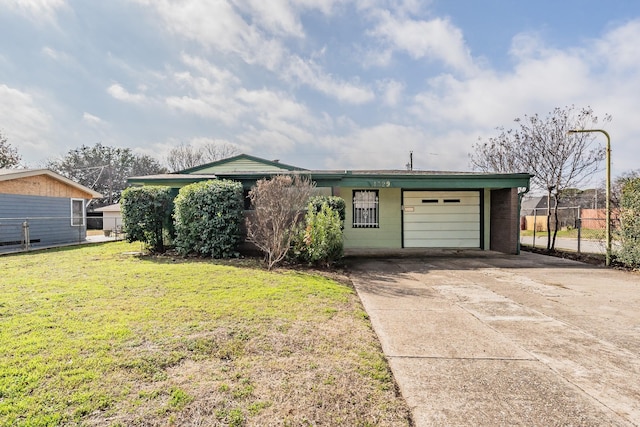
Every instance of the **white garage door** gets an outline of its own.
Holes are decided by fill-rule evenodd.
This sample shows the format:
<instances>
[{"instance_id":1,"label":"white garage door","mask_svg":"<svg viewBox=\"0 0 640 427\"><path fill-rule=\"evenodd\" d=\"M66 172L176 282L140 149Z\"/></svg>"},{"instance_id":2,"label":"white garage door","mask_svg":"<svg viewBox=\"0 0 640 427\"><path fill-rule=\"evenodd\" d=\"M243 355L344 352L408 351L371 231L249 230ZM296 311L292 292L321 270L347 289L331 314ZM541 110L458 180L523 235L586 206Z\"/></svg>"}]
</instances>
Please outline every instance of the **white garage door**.
<instances>
[{"instance_id":1,"label":"white garage door","mask_svg":"<svg viewBox=\"0 0 640 427\"><path fill-rule=\"evenodd\" d=\"M403 196L404 209L403 218L404 247L435 248L480 248L480 194L476 191L404 191Z\"/></svg>"}]
</instances>

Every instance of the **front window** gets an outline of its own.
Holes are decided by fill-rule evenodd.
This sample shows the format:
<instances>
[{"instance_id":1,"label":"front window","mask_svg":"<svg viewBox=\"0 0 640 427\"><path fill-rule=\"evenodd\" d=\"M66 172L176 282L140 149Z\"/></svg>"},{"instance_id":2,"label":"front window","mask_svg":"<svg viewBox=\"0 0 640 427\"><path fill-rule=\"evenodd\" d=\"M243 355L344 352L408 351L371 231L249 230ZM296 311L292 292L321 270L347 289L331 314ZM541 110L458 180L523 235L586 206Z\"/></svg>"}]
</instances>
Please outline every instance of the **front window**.
<instances>
[{"instance_id":1,"label":"front window","mask_svg":"<svg viewBox=\"0 0 640 427\"><path fill-rule=\"evenodd\" d=\"M353 228L379 228L379 203L378 190L357 190L353 192Z\"/></svg>"},{"instance_id":2,"label":"front window","mask_svg":"<svg viewBox=\"0 0 640 427\"><path fill-rule=\"evenodd\" d=\"M80 199L71 199L71 226L84 226L85 222L84 200Z\"/></svg>"}]
</instances>

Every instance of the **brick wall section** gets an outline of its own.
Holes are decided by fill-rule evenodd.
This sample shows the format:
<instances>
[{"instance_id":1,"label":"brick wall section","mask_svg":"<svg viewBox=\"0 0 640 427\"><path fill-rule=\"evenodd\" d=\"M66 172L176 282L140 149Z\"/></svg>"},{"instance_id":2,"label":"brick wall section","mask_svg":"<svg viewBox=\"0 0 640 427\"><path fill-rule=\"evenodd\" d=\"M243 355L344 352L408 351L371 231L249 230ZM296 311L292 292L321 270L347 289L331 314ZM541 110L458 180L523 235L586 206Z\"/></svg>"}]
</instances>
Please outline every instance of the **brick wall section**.
<instances>
[{"instance_id":1,"label":"brick wall section","mask_svg":"<svg viewBox=\"0 0 640 427\"><path fill-rule=\"evenodd\" d=\"M518 201L517 188L491 190L490 233L490 249L509 254L517 254L518 243L517 239L519 222L518 213Z\"/></svg>"},{"instance_id":2,"label":"brick wall section","mask_svg":"<svg viewBox=\"0 0 640 427\"><path fill-rule=\"evenodd\" d=\"M91 195L79 189L75 188L46 175L39 175L35 176L14 179L0 182L0 193L9 194L54 197L73 198L92 199Z\"/></svg>"}]
</instances>

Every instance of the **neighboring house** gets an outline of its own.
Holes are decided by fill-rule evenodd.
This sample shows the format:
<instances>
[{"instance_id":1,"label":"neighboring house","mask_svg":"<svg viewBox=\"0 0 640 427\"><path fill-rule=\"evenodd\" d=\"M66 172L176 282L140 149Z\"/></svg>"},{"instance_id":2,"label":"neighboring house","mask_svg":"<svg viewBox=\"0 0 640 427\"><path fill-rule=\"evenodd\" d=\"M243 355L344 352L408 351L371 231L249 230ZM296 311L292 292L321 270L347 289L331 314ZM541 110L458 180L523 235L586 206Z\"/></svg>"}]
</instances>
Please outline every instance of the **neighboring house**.
<instances>
[{"instance_id":1,"label":"neighboring house","mask_svg":"<svg viewBox=\"0 0 640 427\"><path fill-rule=\"evenodd\" d=\"M590 209L596 206L605 204L605 198L602 194L598 195L598 189L589 189L585 190L568 190L558 205L559 229L566 227L576 228L581 218L583 228L604 229L606 223L604 209ZM535 225L535 231L547 231L547 214L551 205L551 229L554 230L554 199L545 195L540 196L530 196L523 199L521 206L521 221L522 229L533 230Z\"/></svg>"},{"instance_id":2,"label":"neighboring house","mask_svg":"<svg viewBox=\"0 0 640 427\"><path fill-rule=\"evenodd\" d=\"M99 193L46 169L0 169L0 249L30 245L43 246L84 241L86 237L86 211L85 207L90 199L103 197Z\"/></svg>"},{"instance_id":3,"label":"neighboring house","mask_svg":"<svg viewBox=\"0 0 640 427\"><path fill-rule=\"evenodd\" d=\"M93 211L102 213L102 218L103 230L118 233L122 230L122 218L121 207L119 203L98 208Z\"/></svg>"},{"instance_id":4,"label":"neighboring house","mask_svg":"<svg viewBox=\"0 0 640 427\"><path fill-rule=\"evenodd\" d=\"M531 176L525 173L513 174L501 174L391 170L308 170L243 154L237 156L171 174L155 175L129 178L129 183L135 185L163 185L177 189L191 183L209 179L229 179L242 182L246 194L258 179L277 175L299 173L309 176L324 193L342 197L346 203L346 215L344 231L344 249L457 248L489 249L507 253L519 253L519 189L528 190Z\"/></svg>"}]
</instances>

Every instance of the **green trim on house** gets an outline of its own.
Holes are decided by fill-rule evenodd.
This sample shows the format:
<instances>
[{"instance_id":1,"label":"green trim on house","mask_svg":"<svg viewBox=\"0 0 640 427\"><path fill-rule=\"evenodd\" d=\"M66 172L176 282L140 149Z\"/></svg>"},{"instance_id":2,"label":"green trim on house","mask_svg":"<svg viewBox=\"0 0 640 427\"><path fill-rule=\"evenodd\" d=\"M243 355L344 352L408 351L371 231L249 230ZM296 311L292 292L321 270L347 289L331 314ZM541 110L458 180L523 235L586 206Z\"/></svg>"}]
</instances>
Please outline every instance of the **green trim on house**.
<instances>
[{"instance_id":1,"label":"green trim on house","mask_svg":"<svg viewBox=\"0 0 640 427\"><path fill-rule=\"evenodd\" d=\"M193 175L164 174L160 175L155 175L136 177L131 177L126 180L131 186L142 186L146 185L153 186L166 186L178 189L190 184L203 181L218 179L217 175Z\"/></svg>"},{"instance_id":2,"label":"green trim on house","mask_svg":"<svg viewBox=\"0 0 640 427\"><path fill-rule=\"evenodd\" d=\"M482 218L483 220L482 228L484 235L482 236L484 244L483 249L490 249L491 223L490 219L491 211L491 189L484 189L481 195L483 199L483 206L482 204L483 214Z\"/></svg>"}]
</instances>

